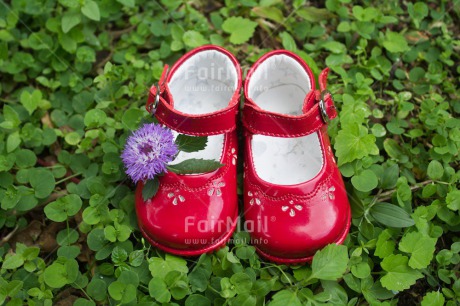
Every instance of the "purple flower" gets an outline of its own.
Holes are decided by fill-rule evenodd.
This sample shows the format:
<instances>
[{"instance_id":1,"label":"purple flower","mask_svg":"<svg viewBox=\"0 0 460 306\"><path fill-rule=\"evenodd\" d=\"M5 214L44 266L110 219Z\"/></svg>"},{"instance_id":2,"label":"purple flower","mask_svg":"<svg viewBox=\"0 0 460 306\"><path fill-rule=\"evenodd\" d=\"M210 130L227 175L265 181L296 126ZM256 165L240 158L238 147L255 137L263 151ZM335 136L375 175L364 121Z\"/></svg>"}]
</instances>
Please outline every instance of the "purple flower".
<instances>
[{"instance_id":1,"label":"purple flower","mask_svg":"<svg viewBox=\"0 0 460 306\"><path fill-rule=\"evenodd\" d=\"M127 175L135 182L152 179L158 174L166 171L166 165L173 160L178 151L177 145L175 144L172 132L168 129L156 124L145 124L128 137L128 138L121 156L125 166Z\"/></svg>"}]
</instances>

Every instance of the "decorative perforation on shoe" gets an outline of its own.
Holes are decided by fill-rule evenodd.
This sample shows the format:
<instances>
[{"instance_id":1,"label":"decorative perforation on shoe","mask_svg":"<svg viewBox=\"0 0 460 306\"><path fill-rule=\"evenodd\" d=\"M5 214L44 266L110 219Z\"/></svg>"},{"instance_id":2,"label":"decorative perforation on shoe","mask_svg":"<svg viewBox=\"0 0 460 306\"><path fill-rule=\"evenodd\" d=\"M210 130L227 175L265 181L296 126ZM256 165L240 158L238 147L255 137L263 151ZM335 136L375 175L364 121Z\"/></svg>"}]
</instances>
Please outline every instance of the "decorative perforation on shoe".
<instances>
[{"instance_id":1,"label":"decorative perforation on shoe","mask_svg":"<svg viewBox=\"0 0 460 306\"><path fill-rule=\"evenodd\" d=\"M332 186L329 188L328 189L326 185L323 185L322 190L321 200L325 201L326 200L329 198L330 200L334 200L335 198L335 193L334 195L335 190L336 190L334 186Z\"/></svg>"},{"instance_id":2,"label":"decorative perforation on shoe","mask_svg":"<svg viewBox=\"0 0 460 306\"><path fill-rule=\"evenodd\" d=\"M210 188L207 193L210 197L211 196L215 195L219 197L223 195L222 194L221 188L226 186L224 182L213 182Z\"/></svg>"},{"instance_id":3,"label":"decorative perforation on shoe","mask_svg":"<svg viewBox=\"0 0 460 306\"><path fill-rule=\"evenodd\" d=\"M172 199L172 204L175 205L179 205L177 204L185 202L185 197L179 194L179 189L177 189L173 192L169 192L167 195L168 198L171 199Z\"/></svg>"},{"instance_id":4,"label":"decorative perforation on shoe","mask_svg":"<svg viewBox=\"0 0 460 306\"><path fill-rule=\"evenodd\" d=\"M290 217L294 217L296 215L296 211L300 211L299 212L303 210L303 206L299 204L297 204L292 200L291 199L288 203L288 205L285 205L281 206L281 210L284 212L288 212Z\"/></svg>"},{"instance_id":5,"label":"decorative perforation on shoe","mask_svg":"<svg viewBox=\"0 0 460 306\"><path fill-rule=\"evenodd\" d=\"M251 198L249 202L250 205L255 205L253 204L260 205L261 205L261 201L259 197L259 193L257 192L248 191L247 195Z\"/></svg>"},{"instance_id":6,"label":"decorative perforation on shoe","mask_svg":"<svg viewBox=\"0 0 460 306\"><path fill-rule=\"evenodd\" d=\"M236 165L237 159L236 149L234 148L232 148L230 153L231 153L232 164L235 165Z\"/></svg>"}]
</instances>

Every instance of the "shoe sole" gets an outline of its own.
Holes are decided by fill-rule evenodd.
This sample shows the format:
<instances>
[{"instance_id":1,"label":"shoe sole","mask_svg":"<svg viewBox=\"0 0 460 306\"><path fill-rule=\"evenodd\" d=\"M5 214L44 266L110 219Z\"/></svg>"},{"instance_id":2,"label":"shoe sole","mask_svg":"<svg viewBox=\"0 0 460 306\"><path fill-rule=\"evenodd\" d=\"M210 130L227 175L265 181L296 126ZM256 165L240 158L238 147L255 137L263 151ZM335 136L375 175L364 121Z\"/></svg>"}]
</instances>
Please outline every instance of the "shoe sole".
<instances>
[{"instance_id":1,"label":"shoe sole","mask_svg":"<svg viewBox=\"0 0 460 306\"><path fill-rule=\"evenodd\" d=\"M255 247L258 254L264 258L272 262L279 264L293 265L307 263L311 263L313 259L314 255L308 257L298 258L286 258L278 257L268 254L256 247ZM332 242L331 244L333 243L338 244L342 244L346 238L348 234L351 224L351 211L349 211L348 216L348 221L344 230L336 241Z\"/></svg>"},{"instance_id":2,"label":"shoe sole","mask_svg":"<svg viewBox=\"0 0 460 306\"><path fill-rule=\"evenodd\" d=\"M222 237L217 239L216 238L217 242L210 245L205 248L200 249L188 250L177 249L166 246L157 242L151 238L141 225L139 228L144 237L151 245L168 253L176 255L181 256L187 257L198 256L205 253L211 253L225 246L228 241L234 232L236 228L238 221L238 212L237 210L234 219L234 221L230 230ZM193 240L193 238L190 239Z\"/></svg>"}]
</instances>

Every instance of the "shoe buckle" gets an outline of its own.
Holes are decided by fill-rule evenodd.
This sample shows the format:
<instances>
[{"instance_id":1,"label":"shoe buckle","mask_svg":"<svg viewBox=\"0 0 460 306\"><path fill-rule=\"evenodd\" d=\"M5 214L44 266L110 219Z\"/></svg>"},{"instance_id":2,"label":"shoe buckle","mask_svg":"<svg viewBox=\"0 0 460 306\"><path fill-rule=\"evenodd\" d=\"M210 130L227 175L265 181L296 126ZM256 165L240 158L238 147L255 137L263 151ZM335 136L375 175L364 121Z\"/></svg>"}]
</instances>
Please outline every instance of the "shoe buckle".
<instances>
[{"instance_id":1,"label":"shoe buckle","mask_svg":"<svg viewBox=\"0 0 460 306\"><path fill-rule=\"evenodd\" d=\"M153 115L155 114L160 100L160 96L164 87L165 81L166 83L166 78L169 71L169 67L166 65L161 77L160 80L157 85L155 85L151 86L155 88L155 97L153 101L148 101L146 107L147 111Z\"/></svg>"},{"instance_id":2,"label":"shoe buckle","mask_svg":"<svg viewBox=\"0 0 460 306\"><path fill-rule=\"evenodd\" d=\"M331 119L328 114L327 111L325 103L325 100L326 94L329 94L330 98L332 101L332 106L334 109L334 102L333 97L330 91L326 89L322 91L320 96L319 107L321 116L324 122L327 124L331 121Z\"/></svg>"}]
</instances>

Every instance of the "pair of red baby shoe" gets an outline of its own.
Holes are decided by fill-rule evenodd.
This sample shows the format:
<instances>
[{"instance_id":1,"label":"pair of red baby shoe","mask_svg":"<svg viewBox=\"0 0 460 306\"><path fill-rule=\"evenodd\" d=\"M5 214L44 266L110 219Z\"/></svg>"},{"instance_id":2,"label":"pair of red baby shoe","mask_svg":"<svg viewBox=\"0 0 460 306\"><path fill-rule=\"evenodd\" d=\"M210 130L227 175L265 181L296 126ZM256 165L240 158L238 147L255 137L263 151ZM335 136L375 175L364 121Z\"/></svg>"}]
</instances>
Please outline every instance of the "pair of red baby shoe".
<instances>
[{"instance_id":1,"label":"pair of red baby shoe","mask_svg":"<svg viewBox=\"0 0 460 306\"><path fill-rule=\"evenodd\" d=\"M258 60L248 72L244 85L245 102L242 112L245 142L244 155L244 228L251 234L251 241L260 255L274 262L292 264L310 261L315 252L330 243L343 243L349 230L351 213L345 188L333 155L327 133L327 123L337 115L331 95L326 89L327 68L319 76L319 91L315 86L315 79L310 69L300 57L286 50L271 51ZM144 201L142 195L143 184L139 182L136 194L136 207L140 229L145 237L152 245L170 253L185 256L193 256L213 251L226 244L238 224L237 170L238 141L236 131L242 82L241 69L235 57L222 47L204 46L187 53L161 78L159 90L152 86L149 99L154 103L155 115L159 122L178 133L194 136L208 136L208 143L204 150L193 153L180 153L173 163L177 163L190 158L214 159L225 165L214 172L191 175L180 175L170 172L161 177L159 190L153 198Z\"/></svg>"}]
</instances>

